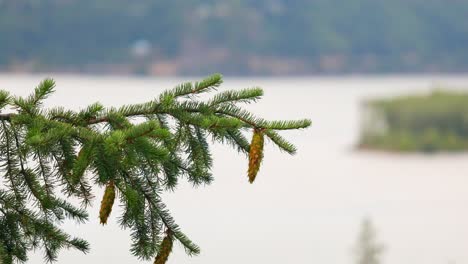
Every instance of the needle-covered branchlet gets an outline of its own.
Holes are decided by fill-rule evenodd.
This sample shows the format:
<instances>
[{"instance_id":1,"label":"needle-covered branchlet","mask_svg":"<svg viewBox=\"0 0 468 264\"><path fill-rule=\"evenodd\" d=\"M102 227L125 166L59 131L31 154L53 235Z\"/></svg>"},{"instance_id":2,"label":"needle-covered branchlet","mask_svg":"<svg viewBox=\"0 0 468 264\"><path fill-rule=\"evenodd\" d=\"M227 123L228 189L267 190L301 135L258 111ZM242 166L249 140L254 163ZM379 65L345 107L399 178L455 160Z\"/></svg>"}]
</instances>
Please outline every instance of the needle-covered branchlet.
<instances>
[{"instance_id":1,"label":"needle-covered branchlet","mask_svg":"<svg viewBox=\"0 0 468 264\"><path fill-rule=\"evenodd\" d=\"M264 141L268 139L282 150L293 155L297 149L278 133L284 130L307 128L311 123L307 119L292 121L269 121L258 117L241 107L244 103L256 103L263 95L263 90L257 87L235 91L215 92L222 82L221 75L217 74L195 83L187 82L166 91L144 103L105 108L101 103L94 103L78 111L66 109L62 107L44 108L44 100L54 92L55 82L48 78L37 86L31 95L24 97L11 95L6 91L0 91L0 258L6 264L27 262L29 250L43 249L45 262L56 262L60 249L76 249L86 253L90 246L85 240L73 237L60 228L64 220L71 219L78 223L88 222L88 205L93 203L95 186L106 186L100 209L100 223L106 224L110 217L115 217L122 229L129 229L131 238L130 251L139 259L165 263L174 243L180 243L189 255L197 255L201 249L185 235L172 217L161 198L164 191L174 191L180 181L187 180L194 186L210 184L214 178L211 172L213 159L209 144L215 142L227 144L249 157L249 179L252 183L258 173L263 154ZM117 216L110 216L114 203L118 204L121 214ZM254 133L251 143L245 135ZM204 93L212 93L211 97L197 96Z\"/></svg>"}]
</instances>

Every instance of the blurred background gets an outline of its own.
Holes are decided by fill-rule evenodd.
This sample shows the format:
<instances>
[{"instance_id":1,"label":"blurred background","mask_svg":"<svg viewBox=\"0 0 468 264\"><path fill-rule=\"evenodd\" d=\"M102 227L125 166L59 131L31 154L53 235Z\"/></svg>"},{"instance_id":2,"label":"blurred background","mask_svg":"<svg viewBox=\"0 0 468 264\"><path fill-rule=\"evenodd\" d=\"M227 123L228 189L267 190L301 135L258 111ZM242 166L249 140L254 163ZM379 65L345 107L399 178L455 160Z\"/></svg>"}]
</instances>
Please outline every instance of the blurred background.
<instances>
[{"instance_id":1,"label":"blurred background","mask_svg":"<svg viewBox=\"0 0 468 264\"><path fill-rule=\"evenodd\" d=\"M207 74L218 71L231 75L299 75L355 73L435 73L462 73L468 71L468 2L463 0L350 0L245 0L225 1L203 0L174 0L170 1L148 0L0 0L0 33L1 39L0 70L19 72L42 72L47 71L128 74L133 73L155 75L192 75Z\"/></svg>"},{"instance_id":2,"label":"blurred background","mask_svg":"<svg viewBox=\"0 0 468 264\"><path fill-rule=\"evenodd\" d=\"M57 90L47 105L79 109L96 101L111 106L143 102L184 81L199 81L203 76L216 72L224 74L225 82L220 90L259 86L265 89L265 99L247 108L263 117L273 119L311 118L313 122L311 129L284 134L299 147L298 155L290 157L268 145L263 166L254 185L247 184L246 159L225 146L214 145L214 184L194 190L189 183L182 183L176 191L164 194L163 198L180 226L203 249L200 256L188 257L178 245L168 263L224 264L247 263L414 264L468 264L468 35L468 0L235 0L231 1L183 0L0 0L0 88L18 95L27 95L44 77L53 77L57 83ZM103 227L98 224L99 199L94 202L89 223L77 226L70 222L64 223L64 228L90 242L92 250L88 255L66 250L61 253L58 263L140 263L130 252L129 232L118 227L116 209L108 225ZM42 251L31 254L29 263L42 264ZM96 190L98 198L103 190Z\"/></svg>"}]
</instances>

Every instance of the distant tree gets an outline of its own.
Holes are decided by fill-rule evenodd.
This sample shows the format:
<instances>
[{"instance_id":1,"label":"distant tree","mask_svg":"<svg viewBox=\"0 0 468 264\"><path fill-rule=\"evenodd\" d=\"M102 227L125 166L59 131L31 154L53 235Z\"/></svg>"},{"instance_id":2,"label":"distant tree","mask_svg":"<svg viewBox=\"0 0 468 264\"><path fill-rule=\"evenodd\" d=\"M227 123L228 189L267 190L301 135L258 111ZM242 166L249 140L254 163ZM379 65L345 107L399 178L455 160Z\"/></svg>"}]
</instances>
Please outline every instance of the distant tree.
<instances>
[{"instance_id":1,"label":"distant tree","mask_svg":"<svg viewBox=\"0 0 468 264\"><path fill-rule=\"evenodd\" d=\"M381 257L384 251L385 247L377 241L377 234L372 222L369 218L365 218L362 223L360 232L354 252L356 259L355 264L381 264Z\"/></svg>"},{"instance_id":2,"label":"distant tree","mask_svg":"<svg viewBox=\"0 0 468 264\"><path fill-rule=\"evenodd\" d=\"M180 229L161 200L161 192L169 190L174 190L181 179L185 178L195 186L210 183L213 179L211 174L212 158L209 148L209 140L228 144L249 157L248 179L252 183L255 179L263 157L264 138L269 139L282 150L292 155L297 151L294 146L279 135L276 131L305 128L310 125L310 120L286 121L268 121L257 117L237 105L255 102L264 94L260 88L219 92L209 99L202 100L196 95L214 91L222 82L221 75L214 75L200 82L182 84L145 103L106 108L99 103L95 103L80 111L73 111L62 108L43 109L42 103L54 90L55 82L50 79L44 80L29 97L10 96L7 91L0 90L0 118L0 170L2 177L0 184L0 263L6 264L27 262L28 251L43 248L45 260L49 262L57 261L58 250L72 248L87 252L89 248L88 241L72 237L59 227L66 218L81 223L88 220L87 207L93 199L92 193L96 186L105 188L100 210L100 222L106 225L117 197L124 210L118 220L122 228L130 228L132 241L131 252L140 259L147 260L155 258L154 264L166 263L175 241L180 242L188 254L198 254L200 250ZM245 135L246 131L254 133L250 143ZM81 201L81 207L72 204L69 199Z\"/></svg>"}]
</instances>

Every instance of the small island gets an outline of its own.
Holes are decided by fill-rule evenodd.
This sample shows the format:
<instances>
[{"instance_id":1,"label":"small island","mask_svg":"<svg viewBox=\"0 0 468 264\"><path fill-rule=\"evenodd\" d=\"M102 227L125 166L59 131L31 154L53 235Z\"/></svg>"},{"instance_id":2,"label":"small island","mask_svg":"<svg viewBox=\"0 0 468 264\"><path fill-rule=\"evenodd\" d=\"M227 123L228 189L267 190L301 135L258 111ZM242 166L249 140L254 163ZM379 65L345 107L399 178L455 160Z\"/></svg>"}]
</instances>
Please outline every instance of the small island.
<instances>
[{"instance_id":1,"label":"small island","mask_svg":"<svg viewBox=\"0 0 468 264\"><path fill-rule=\"evenodd\" d=\"M395 152L458 152L468 150L468 92L444 90L437 89L429 93L424 94L400 96L393 98L368 100L363 103L361 131L360 138L358 145L359 149L390 151Z\"/></svg>"}]
</instances>

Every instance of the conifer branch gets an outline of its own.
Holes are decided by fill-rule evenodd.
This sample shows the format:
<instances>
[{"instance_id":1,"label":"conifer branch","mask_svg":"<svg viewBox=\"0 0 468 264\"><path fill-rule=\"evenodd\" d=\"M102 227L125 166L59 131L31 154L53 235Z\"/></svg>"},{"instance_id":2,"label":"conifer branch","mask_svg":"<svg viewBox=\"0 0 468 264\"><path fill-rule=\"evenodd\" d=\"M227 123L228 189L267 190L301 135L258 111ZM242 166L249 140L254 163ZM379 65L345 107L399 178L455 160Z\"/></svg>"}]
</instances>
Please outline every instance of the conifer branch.
<instances>
[{"instance_id":1,"label":"conifer branch","mask_svg":"<svg viewBox=\"0 0 468 264\"><path fill-rule=\"evenodd\" d=\"M209 140L228 144L240 152L249 155L248 181L253 182L257 176L263 158L264 138L268 138L283 151L293 155L297 149L279 134L280 130L302 129L311 125L310 120L284 121L269 121L258 117L238 105L255 102L263 96L263 90L259 88L220 92L205 101L197 96L202 93L215 92L222 82L222 76L217 74L195 83L184 83L162 93L154 99L144 103L107 108L96 102L79 111L68 110L61 107L43 109L43 101L54 92L55 82L51 79L46 79L35 88L32 94L26 97L11 96L7 91L0 90L0 111L10 108L10 113L0 113L0 168L6 183L0 186L0 261L7 263L27 261L28 250L43 248L46 261L56 261L59 250L63 248L73 248L86 253L89 249L87 242L81 239L72 237L59 228L64 219L71 219L82 224L88 220L87 207L94 197L92 191L94 186L107 186L100 207L100 219L103 224L108 222L116 197L123 208L123 214L118 216L120 225L131 230L131 252L140 259L147 260L154 259L155 263L165 263L172 249L172 242L179 241L189 255L197 255L201 249L183 233L160 198L163 190L175 190L180 179L186 179L195 186L210 184L214 178L211 171L213 161ZM78 199L84 207L79 207L63 199L62 195ZM247 138L247 132L253 132L252 141ZM136 121L136 117L144 117L145 121Z\"/></svg>"}]
</instances>

